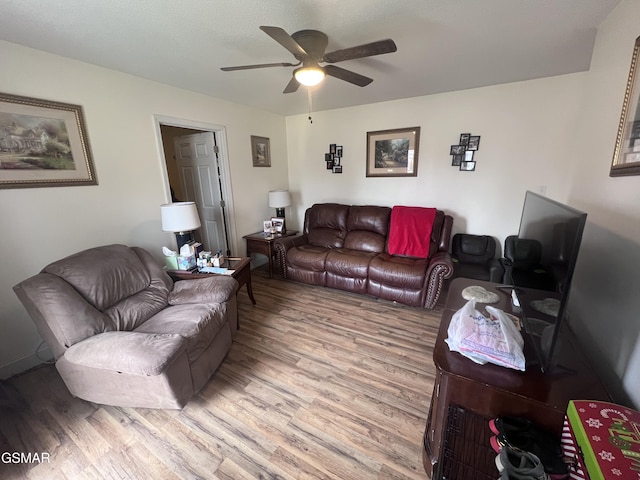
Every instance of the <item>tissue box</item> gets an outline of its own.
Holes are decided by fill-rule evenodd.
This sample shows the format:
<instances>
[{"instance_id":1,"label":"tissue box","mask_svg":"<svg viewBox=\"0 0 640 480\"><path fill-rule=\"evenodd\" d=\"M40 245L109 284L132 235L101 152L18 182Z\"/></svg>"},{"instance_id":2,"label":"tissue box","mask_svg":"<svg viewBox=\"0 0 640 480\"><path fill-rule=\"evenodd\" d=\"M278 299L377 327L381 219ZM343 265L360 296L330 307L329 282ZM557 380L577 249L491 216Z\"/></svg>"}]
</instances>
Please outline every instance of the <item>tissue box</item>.
<instances>
[{"instance_id":1,"label":"tissue box","mask_svg":"<svg viewBox=\"0 0 640 480\"><path fill-rule=\"evenodd\" d=\"M225 260L224 256L222 255L221 255L217 257L212 257L212 262L214 267L221 267Z\"/></svg>"},{"instance_id":2,"label":"tissue box","mask_svg":"<svg viewBox=\"0 0 640 480\"><path fill-rule=\"evenodd\" d=\"M176 270L178 269L178 265L177 258L176 256L165 256L166 269L171 270Z\"/></svg>"},{"instance_id":3,"label":"tissue box","mask_svg":"<svg viewBox=\"0 0 640 480\"><path fill-rule=\"evenodd\" d=\"M562 445L564 456L575 458L577 465L571 473L571 479L608 480L637 477L640 466L640 413L620 405L598 401L571 400L568 406L563 426Z\"/></svg>"},{"instance_id":4,"label":"tissue box","mask_svg":"<svg viewBox=\"0 0 640 480\"><path fill-rule=\"evenodd\" d=\"M190 270L196 267L196 258L194 254L189 256L182 256L174 257L177 258L177 270Z\"/></svg>"}]
</instances>

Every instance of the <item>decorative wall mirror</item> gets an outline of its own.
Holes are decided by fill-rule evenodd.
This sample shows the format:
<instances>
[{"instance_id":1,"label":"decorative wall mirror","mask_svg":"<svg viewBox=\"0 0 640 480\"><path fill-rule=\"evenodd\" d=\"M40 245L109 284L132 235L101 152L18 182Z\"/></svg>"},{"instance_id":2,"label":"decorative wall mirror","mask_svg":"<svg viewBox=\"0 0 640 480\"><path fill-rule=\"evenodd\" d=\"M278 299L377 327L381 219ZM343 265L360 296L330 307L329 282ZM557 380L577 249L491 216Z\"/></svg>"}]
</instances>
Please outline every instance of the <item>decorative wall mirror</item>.
<instances>
[{"instance_id":1,"label":"decorative wall mirror","mask_svg":"<svg viewBox=\"0 0 640 480\"><path fill-rule=\"evenodd\" d=\"M640 175L640 75L637 75L637 65L640 48L640 36L635 43L628 80L625 92L624 101L616 141L610 175L613 177L617 176Z\"/></svg>"}]
</instances>

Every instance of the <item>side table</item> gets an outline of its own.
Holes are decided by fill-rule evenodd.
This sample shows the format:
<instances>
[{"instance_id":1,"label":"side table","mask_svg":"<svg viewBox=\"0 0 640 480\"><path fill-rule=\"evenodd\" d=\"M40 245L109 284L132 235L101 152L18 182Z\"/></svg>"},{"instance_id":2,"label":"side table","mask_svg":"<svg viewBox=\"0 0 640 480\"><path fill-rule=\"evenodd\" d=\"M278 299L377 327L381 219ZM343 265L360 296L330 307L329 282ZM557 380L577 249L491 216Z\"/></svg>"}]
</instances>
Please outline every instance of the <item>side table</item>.
<instances>
[{"instance_id":1,"label":"side table","mask_svg":"<svg viewBox=\"0 0 640 480\"><path fill-rule=\"evenodd\" d=\"M243 237L246 241L247 256L250 257L252 253L261 254L267 256L268 260L269 272L270 279L273 277L273 257L275 253L273 246L273 241L279 238L296 235L299 231L289 230L285 233L281 234L272 234L260 232L250 234Z\"/></svg>"},{"instance_id":2,"label":"side table","mask_svg":"<svg viewBox=\"0 0 640 480\"><path fill-rule=\"evenodd\" d=\"M250 258L246 257L236 258L232 257L225 260L222 266L234 271L231 275L238 283L240 288L244 285L246 285L247 292L250 299L255 306L256 302L252 290L250 262ZM167 270L167 274L175 281L203 278L207 278L213 275L218 275L214 273L201 273L196 270L195 271Z\"/></svg>"}]
</instances>

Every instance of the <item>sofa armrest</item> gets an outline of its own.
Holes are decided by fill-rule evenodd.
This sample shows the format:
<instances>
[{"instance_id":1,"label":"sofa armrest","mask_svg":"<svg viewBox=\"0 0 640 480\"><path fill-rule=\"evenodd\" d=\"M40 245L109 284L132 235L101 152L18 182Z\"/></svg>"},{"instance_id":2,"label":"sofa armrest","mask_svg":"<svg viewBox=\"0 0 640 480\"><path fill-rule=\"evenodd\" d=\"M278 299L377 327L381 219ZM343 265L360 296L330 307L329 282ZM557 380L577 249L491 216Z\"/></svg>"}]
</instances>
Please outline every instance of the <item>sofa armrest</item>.
<instances>
[{"instance_id":1,"label":"sofa armrest","mask_svg":"<svg viewBox=\"0 0 640 480\"><path fill-rule=\"evenodd\" d=\"M454 272L452 259L449 253L445 251L440 251L429 260L429 265L427 271L427 286L425 298L425 308L430 309L434 308L440 295L445 279L451 278Z\"/></svg>"},{"instance_id":2,"label":"sofa armrest","mask_svg":"<svg viewBox=\"0 0 640 480\"><path fill-rule=\"evenodd\" d=\"M286 267L287 263L287 253L291 248L306 244L308 243L308 235L302 234L304 235L283 237L274 240L273 245L282 275L285 279L287 276L287 271Z\"/></svg>"},{"instance_id":3,"label":"sofa armrest","mask_svg":"<svg viewBox=\"0 0 640 480\"><path fill-rule=\"evenodd\" d=\"M235 295L238 289L238 282L230 276L218 275L212 275L211 277L185 280L175 282L173 289L169 294L168 300L170 305L191 304L201 304L222 303L227 301L231 296Z\"/></svg>"},{"instance_id":4,"label":"sofa armrest","mask_svg":"<svg viewBox=\"0 0 640 480\"><path fill-rule=\"evenodd\" d=\"M155 376L161 374L186 349L186 340L179 334L153 334L136 332L113 331L99 334L75 344L66 350L64 356L67 361L80 366L144 376Z\"/></svg>"}]
</instances>

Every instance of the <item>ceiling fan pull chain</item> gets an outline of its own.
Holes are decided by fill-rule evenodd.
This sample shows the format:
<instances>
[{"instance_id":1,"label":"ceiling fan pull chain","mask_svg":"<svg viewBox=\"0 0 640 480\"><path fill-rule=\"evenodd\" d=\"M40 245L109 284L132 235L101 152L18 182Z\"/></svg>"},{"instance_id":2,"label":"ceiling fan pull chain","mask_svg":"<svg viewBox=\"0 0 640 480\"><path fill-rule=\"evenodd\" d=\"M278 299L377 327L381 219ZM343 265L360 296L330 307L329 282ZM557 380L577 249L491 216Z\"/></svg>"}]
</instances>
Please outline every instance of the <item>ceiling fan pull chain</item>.
<instances>
[{"instance_id":1,"label":"ceiling fan pull chain","mask_svg":"<svg viewBox=\"0 0 640 480\"><path fill-rule=\"evenodd\" d=\"M312 105L312 94L311 87L307 87L308 99L308 118L311 124L313 123L312 116L311 117Z\"/></svg>"}]
</instances>

